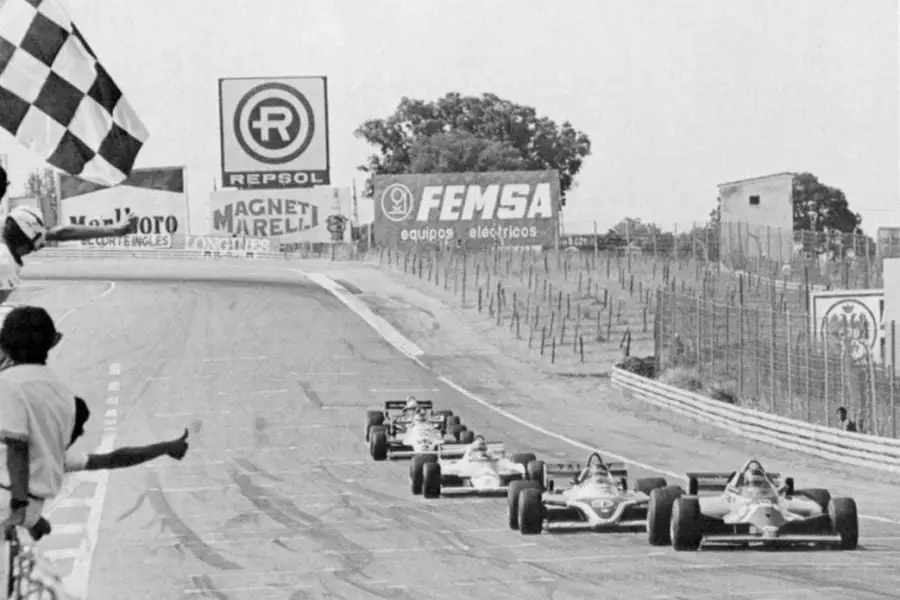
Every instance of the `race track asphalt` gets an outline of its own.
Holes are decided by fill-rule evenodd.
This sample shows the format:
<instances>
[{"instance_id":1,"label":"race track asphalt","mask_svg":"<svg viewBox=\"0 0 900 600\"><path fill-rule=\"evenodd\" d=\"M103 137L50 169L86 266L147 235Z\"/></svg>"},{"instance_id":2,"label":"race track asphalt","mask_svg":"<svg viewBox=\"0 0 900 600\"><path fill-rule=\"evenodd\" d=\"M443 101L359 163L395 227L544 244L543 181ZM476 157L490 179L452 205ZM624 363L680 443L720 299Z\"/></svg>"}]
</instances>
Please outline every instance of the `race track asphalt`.
<instances>
[{"instance_id":1,"label":"race track asphalt","mask_svg":"<svg viewBox=\"0 0 900 600\"><path fill-rule=\"evenodd\" d=\"M62 324L67 338L53 361L96 408L83 450L100 440L105 404L112 389L117 394L116 444L143 443L191 430L191 451L181 464L164 458L150 465L111 474L90 575L90 598L116 600L197 598L274 600L398 598L582 599L589 598L812 600L897 598L900 587L900 505L883 497L883 521L862 520L862 549L854 552L723 552L675 553L669 548L651 548L641 534L548 534L524 537L506 528L504 499L443 499L432 502L410 496L406 462L372 463L361 440L365 408L412 393L458 412L470 428L506 443L509 450L535 451L543 457L580 460L586 452L503 417L449 387L394 349L328 293L282 265L210 266L142 261L139 275L122 264L43 264L26 273L42 287L26 300L46 304L58 318L76 296L80 305ZM526 416L557 432L586 440L585 426L611 450L649 463L657 457L604 431L605 416L567 432L548 406L543 418L532 405ZM690 448L667 447L667 466L692 467L685 460L722 453L719 443L695 437ZM659 421L650 425L662 443L681 434ZM88 517L66 506L56 512L54 523ZM860 475L852 487L865 490L868 482ZM515 414L518 407L506 401L503 408ZM633 476L657 475L635 468Z\"/></svg>"}]
</instances>

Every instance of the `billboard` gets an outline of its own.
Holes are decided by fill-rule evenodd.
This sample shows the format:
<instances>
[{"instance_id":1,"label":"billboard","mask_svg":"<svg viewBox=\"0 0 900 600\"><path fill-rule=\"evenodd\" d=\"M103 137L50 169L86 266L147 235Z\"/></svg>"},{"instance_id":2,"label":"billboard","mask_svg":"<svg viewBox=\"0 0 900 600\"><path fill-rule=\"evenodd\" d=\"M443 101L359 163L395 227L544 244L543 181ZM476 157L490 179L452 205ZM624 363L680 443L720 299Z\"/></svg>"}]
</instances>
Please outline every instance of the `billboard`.
<instances>
[{"instance_id":1,"label":"billboard","mask_svg":"<svg viewBox=\"0 0 900 600\"><path fill-rule=\"evenodd\" d=\"M231 258L256 258L259 253L270 253L272 245L270 239L240 237L234 236L188 235L185 239L185 249L199 253L208 258L226 257Z\"/></svg>"},{"instance_id":2,"label":"billboard","mask_svg":"<svg viewBox=\"0 0 900 600\"><path fill-rule=\"evenodd\" d=\"M435 243L454 243L460 246L473 247L485 245L534 245L555 243L560 195L559 179L557 170L508 172L421 174L415 175L378 175L374 177L375 227L375 241L382 244Z\"/></svg>"},{"instance_id":3,"label":"billboard","mask_svg":"<svg viewBox=\"0 0 900 600\"><path fill-rule=\"evenodd\" d=\"M227 78L219 80L219 94L222 182L223 187L263 189L305 187L330 184L330 168L326 78L322 76L308 77L248 78Z\"/></svg>"},{"instance_id":4,"label":"billboard","mask_svg":"<svg viewBox=\"0 0 900 600\"><path fill-rule=\"evenodd\" d=\"M877 258L896 258L900 257L900 227L893 226L893 227L884 226L877 229Z\"/></svg>"},{"instance_id":5,"label":"billboard","mask_svg":"<svg viewBox=\"0 0 900 600\"><path fill-rule=\"evenodd\" d=\"M330 216L348 216L351 200L350 188L322 187L270 190L252 190L222 189L211 193L209 202L212 213L212 230L222 235L234 235L255 238L277 238L281 245L343 241L343 234L337 241L329 228Z\"/></svg>"},{"instance_id":6,"label":"billboard","mask_svg":"<svg viewBox=\"0 0 900 600\"><path fill-rule=\"evenodd\" d=\"M843 351L842 345L846 344L850 357L854 360L862 360L869 356L876 362L883 363L884 357L885 327L884 329L885 303L884 290L838 290L810 293L811 302L810 325L815 338L826 344L836 352Z\"/></svg>"},{"instance_id":7,"label":"billboard","mask_svg":"<svg viewBox=\"0 0 900 600\"><path fill-rule=\"evenodd\" d=\"M162 168L134 169L129 177L119 186L107 187L67 174L61 174L59 182L59 225L114 225L126 219L133 213L139 216L136 233L122 238L110 238L77 242L78 245L108 248L171 248L173 235L188 233L188 205L185 190L185 167L164 167Z\"/></svg>"}]
</instances>

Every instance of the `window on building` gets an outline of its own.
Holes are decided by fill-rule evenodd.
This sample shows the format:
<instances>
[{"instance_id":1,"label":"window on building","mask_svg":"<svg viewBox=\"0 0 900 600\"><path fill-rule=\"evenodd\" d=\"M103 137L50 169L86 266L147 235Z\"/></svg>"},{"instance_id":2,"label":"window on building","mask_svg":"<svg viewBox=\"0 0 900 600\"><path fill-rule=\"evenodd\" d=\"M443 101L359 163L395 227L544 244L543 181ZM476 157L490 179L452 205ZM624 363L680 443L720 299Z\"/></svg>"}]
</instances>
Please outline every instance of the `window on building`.
<instances>
[{"instance_id":1,"label":"window on building","mask_svg":"<svg viewBox=\"0 0 900 600\"><path fill-rule=\"evenodd\" d=\"M751 195L749 198L749 204L752 206L758 206L760 203L760 196L756 195Z\"/></svg>"}]
</instances>

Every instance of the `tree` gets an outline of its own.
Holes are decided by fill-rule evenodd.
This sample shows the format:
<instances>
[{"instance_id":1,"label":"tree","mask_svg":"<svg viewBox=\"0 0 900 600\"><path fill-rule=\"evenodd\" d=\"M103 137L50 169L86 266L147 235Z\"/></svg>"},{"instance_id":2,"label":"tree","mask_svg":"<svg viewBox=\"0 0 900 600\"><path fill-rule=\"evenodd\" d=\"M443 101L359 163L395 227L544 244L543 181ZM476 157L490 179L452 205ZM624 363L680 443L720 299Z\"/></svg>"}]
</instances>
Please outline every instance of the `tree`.
<instances>
[{"instance_id":1,"label":"tree","mask_svg":"<svg viewBox=\"0 0 900 600\"><path fill-rule=\"evenodd\" d=\"M45 215L45 218L52 219L48 222L55 222L58 218L59 213L57 189L55 172L51 169L40 169L29 174L25 183L25 196L38 200L38 206L46 211L48 207L52 215Z\"/></svg>"},{"instance_id":2,"label":"tree","mask_svg":"<svg viewBox=\"0 0 900 600\"><path fill-rule=\"evenodd\" d=\"M465 96L451 92L435 101L425 101L403 97L394 113L386 118L368 120L357 128L354 135L379 149L358 169L369 174L366 184L366 195L373 194L372 175L437 172L451 172L457 169L482 171L495 170L532 170L555 169L559 171L563 205L585 158L591 154L591 144L587 135L577 130L567 121L560 125L546 116L538 116L534 108L517 104L492 94Z\"/></svg>"}]
</instances>

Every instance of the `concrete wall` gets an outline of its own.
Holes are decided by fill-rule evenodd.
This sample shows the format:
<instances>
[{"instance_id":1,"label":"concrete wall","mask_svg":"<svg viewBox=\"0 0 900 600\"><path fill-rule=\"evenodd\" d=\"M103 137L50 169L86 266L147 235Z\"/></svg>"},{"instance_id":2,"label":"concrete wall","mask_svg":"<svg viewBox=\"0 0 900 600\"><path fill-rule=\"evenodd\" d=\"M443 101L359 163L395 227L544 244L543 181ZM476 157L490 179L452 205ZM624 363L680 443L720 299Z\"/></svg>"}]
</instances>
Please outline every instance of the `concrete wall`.
<instances>
[{"instance_id":1,"label":"concrete wall","mask_svg":"<svg viewBox=\"0 0 900 600\"><path fill-rule=\"evenodd\" d=\"M772 175L722 184L718 186L722 223L720 244L722 258L751 260L766 258L784 263L790 262L793 252L793 213L792 196L794 175L790 173ZM753 205L750 201L752 196L758 196L760 203Z\"/></svg>"}]
</instances>

